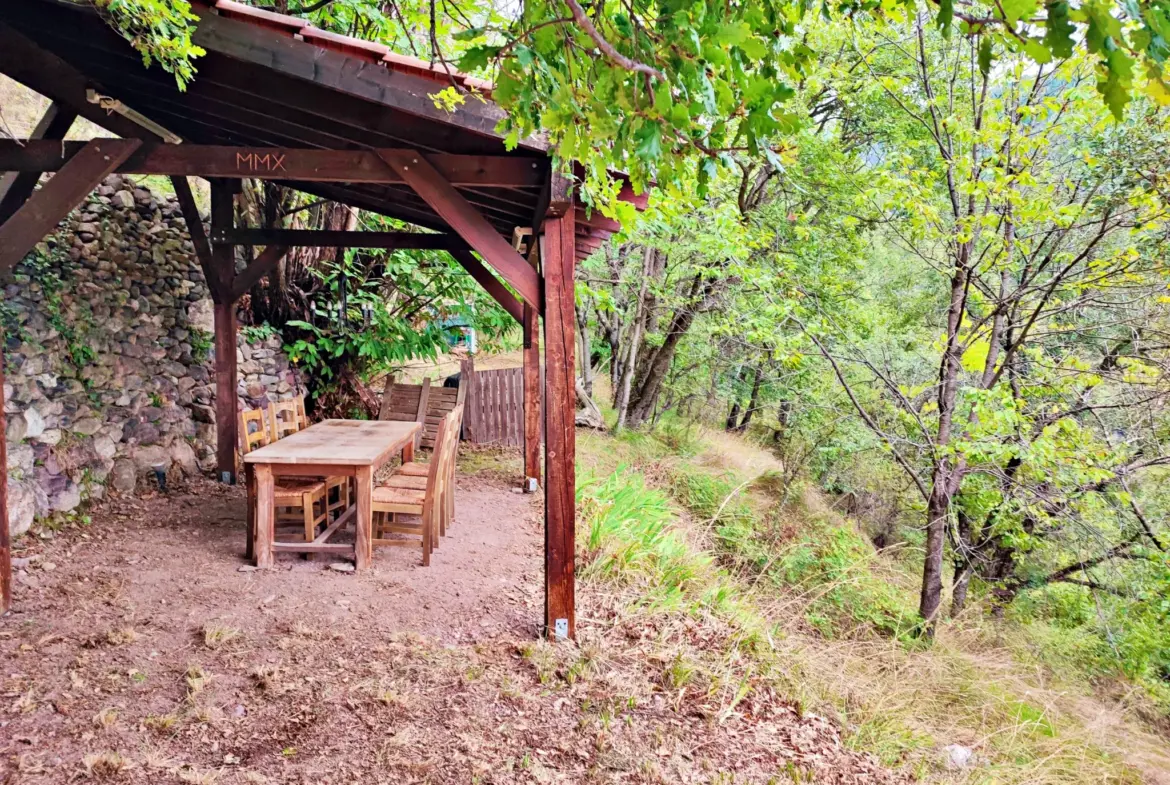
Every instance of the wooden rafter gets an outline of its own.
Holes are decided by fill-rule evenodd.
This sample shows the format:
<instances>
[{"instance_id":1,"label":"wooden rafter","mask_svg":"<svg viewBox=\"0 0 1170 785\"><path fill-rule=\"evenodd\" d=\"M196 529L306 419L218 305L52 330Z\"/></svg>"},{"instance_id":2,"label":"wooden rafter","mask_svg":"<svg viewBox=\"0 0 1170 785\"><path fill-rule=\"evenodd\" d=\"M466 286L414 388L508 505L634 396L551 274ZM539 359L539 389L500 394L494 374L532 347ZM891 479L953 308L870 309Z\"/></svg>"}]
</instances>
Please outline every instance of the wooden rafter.
<instances>
[{"instance_id":1,"label":"wooden rafter","mask_svg":"<svg viewBox=\"0 0 1170 785\"><path fill-rule=\"evenodd\" d=\"M142 143L139 139L113 139L88 142L83 150L26 201L0 228L0 272L16 264L64 219L70 210L78 206L93 189Z\"/></svg>"},{"instance_id":2,"label":"wooden rafter","mask_svg":"<svg viewBox=\"0 0 1170 785\"><path fill-rule=\"evenodd\" d=\"M308 182L328 182L404 184L405 180L388 168L376 150L324 150L304 148L147 143L116 170L128 174L293 180ZM464 155L433 153L424 155L428 162L451 184L457 187L504 188L538 188L542 179L547 177L545 160L537 158L512 156ZM80 151L86 143L38 141L34 140L0 140L0 171L35 172L56 171Z\"/></svg>"},{"instance_id":3,"label":"wooden rafter","mask_svg":"<svg viewBox=\"0 0 1170 785\"><path fill-rule=\"evenodd\" d=\"M213 242L241 245L261 245L278 244L290 247L333 247L428 250L459 250L468 248L467 242L457 236L449 234L410 232L387 232L334 230L260 229L237 228L225 230L215 229L211 238Z\"/></svg>"},{"instance_id":4,"label":"wooden rafter","mask_svg":"<svg viewBox=\"0 0 1170 785\"><path fill-rule=\"evenodd\" d=\"M523 323L523 305L471 252L464 250L452 250L451 254L455 259L500 306L516 319L517 323Z\"/></svg>"},{"instance_id":5,"label":"wooden rafter","mask_svg":"<svg viewBox=\"0 0 1170 785\"><path fill-rule=\"evenodd\" d=\"M92 82L61 58L42 48L7 23L0 22L0 71L20 83L70 109L106 130L123 137L156 138L153 134L120 115L108 113L96 105L88 102L87 92Z\"/></svg>"},{"instance_id":6,"label":"wooden rafter","mask_svg":"<svg viewBox=\"0 0 1170 785\"><path fill-rule=\"evenodd\" d=\"M6 167L0 164L0 171L8 172L0 180L0 223L2 223L24 204L33 192L42 173L49 170L18 170L14 167ZM54 101L49 107L33 131L31 140L60 140L65 137L77 116L76 112ZM41 143L60 146L60 142L48 141Z\"/></svg>"},{"instance_id":7,"label":"wooden rafter","mask_svg":"<svg viewBox=\"0 0 1170 785\"><path fill-rule=\"evenodd\" d=\"M237 301L262 279L272 271L288 251L288 246L282 245L269 245L248 267L234 277L229 298L231 302Z\"/></svg>"},{"instance_id":8,"label":"wooden rafter","mask_svg":"<svg viewBox=\"0 0 1170 785\"><path fill-rule=\"evenodd\" d=\"M463 196L421 155L412 151L397 150L393 151L379 150L379 154L442 219L477 252L516 290L520 297L539 311L541 306L539 277L529 264Z\"/></svg>"}]
</instances>

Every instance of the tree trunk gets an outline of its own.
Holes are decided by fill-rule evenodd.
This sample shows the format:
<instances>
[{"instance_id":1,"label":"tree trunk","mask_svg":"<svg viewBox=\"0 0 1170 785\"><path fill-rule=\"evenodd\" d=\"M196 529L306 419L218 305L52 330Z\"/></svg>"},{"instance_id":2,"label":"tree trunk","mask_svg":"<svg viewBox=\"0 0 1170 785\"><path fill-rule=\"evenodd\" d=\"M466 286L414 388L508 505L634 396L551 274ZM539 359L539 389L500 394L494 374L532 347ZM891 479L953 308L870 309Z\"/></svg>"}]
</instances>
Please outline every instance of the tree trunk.
<instances>
[{"instance_id":1,"label":"tree trunk","mask_svg":"<svg viewBox=\"0 0 1170 785\"><path fill-rule=\"evenodd\" d=\"M743 414L742 419L736 428L738 432L742 433L746 431L749 424L758 405L759 395L762 382L763 374L761 366L757 365L755 368L755 375L747 409Z\"/></svg>"},{"instance_id":2,"label":"tree trunk","mask_svg":"<svg viewBox=\"0 0 1170 785\"><path fill-rule=\"evenodd\" d=\"M634 397L631 401L628 418L630 427L639 427L649 419L680 342L689 330L702 304L711 294L715 286L713 281L705 281L700 273L692 281L688 295L671 320L663 344L650 353L647 362L642 370Z\"/></svg>"},{"instance_id":3,"label":"tree trunk","mask_svg":"<svg viewBox=\"0 0 1170 785\"><path fill-rule=\"evenodd\" d=\"M626 426L637 355L642 338L643 325L647 317L646 308L651 272L654 268L656 252L648 247L645 251L643 261L643 275L639 293L635 306L635 314L627 347L628 351L622 365L619 389L616 397L617 421L614 431L619 431Z\"/></svg>"},{"instance_id":4,"label":"tree trunk","mask_svg":"<svg viewBox=\"0 0 1170 785\"><path fill-rule=\"evenodd\" d=\"M944 452L951 439L961 363L959 335L966 302L967 268L969 245L959 246L952 282L948 310L947 343L940 362L938 402L939 421L935 442L937 457L932 471L931 490L927 505L926 545L925 549L919 611L923 624L924 635L929 638L933 637L942 595L942 578L946 527L948 523L952 498L957 491L962 477L962 467L954 464Z\"/></svg>"},{"instance_id":5,"label":"tree trunk","mask_svg":"<svg viewBox=\"0 0 1170 785\"><path fill-rule=\"evenodd\" d=\"M591 400L593 395L593 375L591 346L588 329L588 308L583 305L579 304L576 309L577 327L579 347L578 354L582 387Z\"/></svg>"},{"instance_id":6,"label":"tree trunk","mask_svg":"<svg viewBox=\"0 0 1170 785\"><path fill-rule=\"evenodd\" d=\"M952 593L952 600L949 615L953 619L961 615L965 608L969 586L972 575L972 566L970 562L962 559L955 559L955 575Z\"/></svg>"}]
</instances>

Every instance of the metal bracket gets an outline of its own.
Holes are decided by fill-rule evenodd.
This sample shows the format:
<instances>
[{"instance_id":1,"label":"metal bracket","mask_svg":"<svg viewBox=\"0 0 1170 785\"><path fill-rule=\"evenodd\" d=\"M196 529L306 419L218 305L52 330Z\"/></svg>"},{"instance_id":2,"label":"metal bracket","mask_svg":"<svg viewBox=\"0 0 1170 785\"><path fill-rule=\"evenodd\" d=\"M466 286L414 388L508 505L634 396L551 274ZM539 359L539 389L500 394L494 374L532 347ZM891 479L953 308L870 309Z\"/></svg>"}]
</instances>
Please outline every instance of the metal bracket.
<instances>
[{"instance_id":1,"label":"metal bracket","mask_svg":"<svg viewBox=\"0 0 1170 785\"><path fill-rule=\"evenodd\" d=\"M533 493L537 492L538 488L538 482L536 478L530 477L526 478L524 491L527 493Z\"/></svg>"},{"instance_id":2,"label":"metal bracket","mask_svg":"<svg viewBox=\"0 0 1170 785\"><path fill-rule=\"evenodd\" d=\"M567 640L569 636L568 620L565 618L557 618L554 623L554 639L559 641L562 640Z\"/></svg>"}]
</instances>

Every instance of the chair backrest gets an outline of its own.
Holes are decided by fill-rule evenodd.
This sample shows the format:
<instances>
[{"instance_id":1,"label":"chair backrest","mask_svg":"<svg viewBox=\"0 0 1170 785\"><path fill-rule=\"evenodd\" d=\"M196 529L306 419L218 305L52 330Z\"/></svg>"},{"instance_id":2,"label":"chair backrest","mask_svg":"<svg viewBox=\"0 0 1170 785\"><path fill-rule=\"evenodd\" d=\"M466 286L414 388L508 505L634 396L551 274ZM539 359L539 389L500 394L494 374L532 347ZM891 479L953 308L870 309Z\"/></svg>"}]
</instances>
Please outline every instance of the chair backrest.
<instances>
[{"instance_id":1,"label":"chair backrest","mask_svg":"<svg viewBox=\"0 0 1170 785\"><path fill-rule=\"evenodd\" d=\"M295 404L296 416L300 424L300 428L303 430L309 426L305 405L305 395L298 395L293 399L293 403Z\"/></svg>"},{"instance_id":2,"label":"chair backrest","mask_svg":"<svg viewBox=\"0 0 1170 785\"><path fill-rule=\"evenodd\" d=\"M272 438L278 440L290 434L299 432L302 428L294 400L271 402L268 408Z\"/></svg>"},{"instance_id":3,"label":"chair backrest","mask_svg":"<svg viewBox=\"0 0 1170 785\"><path fill-rule=\"evenodd\" d=\"M428 465L427 492L424 501L422 517L425 525L432 526L431 532L439 532L437 516L441 513L445 485L446 457L450 450L449 432L451 423L449 415L443 415L437 427L437 437L431 459Z\"/></svg>"},{"instance_id":4,"label":"chair backrest","mask_svg":"<svg viewBox=\"0 0 1170 785\"><path fill-rule=\"evenodd\" d=\"M240 426L239 430L242 453L247 454L260 447L266 446L273 441L268 420L263 409L247 410L240 413Z\"/></svg>"},{"instance_id":5,"label":"chair backrest","mask_svg":"<svg viewBox=\"0 0 1170 785\"><path fill-rule=\"evenodd\" d=\"M446 455L448 462L448 472L449 482L453 480L462 429L462 425L465 409L464 404L459 403L448 416L449 420L449 432L448 437L449 445Z\"/></svg>"},{"instance_id":6,"label":"chair backrest","mask_svg":"<svg viewBox=\"0 0 1170 785\"><path fill-rule=\"evenodd\" d=\"M392 376L387 379L378 420L419 422L423 425L420 442L422 447L432 448L437 440L440 419L463 402L465 387L453 388L434 386L429 378L424 379L421 385L400 384Z\"/></svg>"}]
</instances>

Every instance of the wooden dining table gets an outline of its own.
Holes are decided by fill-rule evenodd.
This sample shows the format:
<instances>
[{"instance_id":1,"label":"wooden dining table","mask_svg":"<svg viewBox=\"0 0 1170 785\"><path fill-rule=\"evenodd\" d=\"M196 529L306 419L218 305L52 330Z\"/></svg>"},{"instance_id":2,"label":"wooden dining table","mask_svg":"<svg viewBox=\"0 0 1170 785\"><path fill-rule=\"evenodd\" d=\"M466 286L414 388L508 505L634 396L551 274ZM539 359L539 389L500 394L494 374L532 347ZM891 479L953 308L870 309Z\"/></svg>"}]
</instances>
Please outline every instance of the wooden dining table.
<instances>
[{"instance_id":1,"label":"wooden dining table","mask_svg":"<svg viewBox=\"0 0 1170 785\"><path fill-rule=\"evenodd\" d=\"M400 452L404 463L413 459L415 445L423 424L416 422L347 420L326 420L244 455L248 492L249 535L256 566L266 568L273 566L277 552L326 553L352 557L358 570L367 569L372 559L372 499L374 474L391 457ZM280 542L275 541L275 478L284 476L325 478L354 477L355 504L332 522L312 541ZM330 538L351 519L356 517L356 538L353 544L329 542Z\"/></svg>"}]
</instances>

